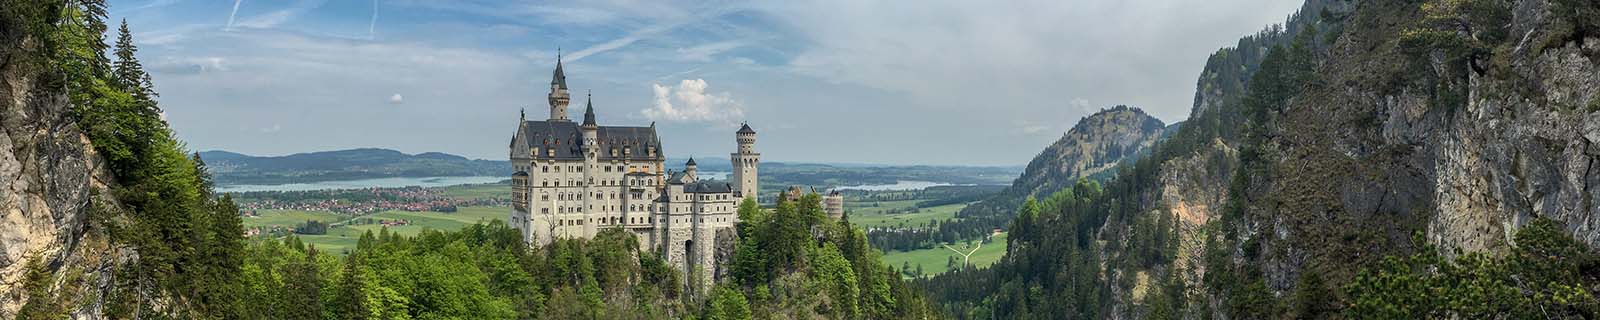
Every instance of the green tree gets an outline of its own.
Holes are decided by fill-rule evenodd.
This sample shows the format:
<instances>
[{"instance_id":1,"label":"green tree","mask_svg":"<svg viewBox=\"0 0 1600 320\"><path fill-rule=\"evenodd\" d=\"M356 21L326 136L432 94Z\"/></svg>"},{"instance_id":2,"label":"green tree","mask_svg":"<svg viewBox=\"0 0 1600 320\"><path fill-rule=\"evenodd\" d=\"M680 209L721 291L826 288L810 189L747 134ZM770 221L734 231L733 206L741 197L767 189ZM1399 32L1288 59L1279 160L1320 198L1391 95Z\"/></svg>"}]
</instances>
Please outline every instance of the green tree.
<instances>
[{"instance_id":1,"label":"green tree","mask_svg":"<svg viewBox=\"0 0 1600 320\"><path fill-rule=\"evenodd\" d=\"M737 290L731 287L725 286L719 286L714 292L706 313L706 319L711 320L745 320L752 319L752 314L745 296Z\"/></svg>"}]
</instances>

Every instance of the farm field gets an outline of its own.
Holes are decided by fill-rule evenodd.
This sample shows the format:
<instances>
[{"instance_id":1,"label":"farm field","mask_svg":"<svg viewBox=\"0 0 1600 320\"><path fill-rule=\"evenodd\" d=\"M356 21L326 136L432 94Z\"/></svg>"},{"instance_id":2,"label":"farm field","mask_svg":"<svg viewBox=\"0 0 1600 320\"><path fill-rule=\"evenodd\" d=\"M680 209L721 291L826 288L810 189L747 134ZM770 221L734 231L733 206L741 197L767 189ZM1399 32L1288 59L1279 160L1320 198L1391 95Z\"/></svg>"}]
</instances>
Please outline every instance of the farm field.
<instances>
[{"instance_id":1,"label":"farm field","mask_svg":"<svg viewBox=\"0 0 1600 320\"><path fill-rule=\"evenodd\" d=\"M390 220L407 220L411 223L405 225L388 227L389 231L405 235L415 235L425 229L444 230L456 230L477 223L505 219L508 207L460 207L456 213L430 212L384 211L358 217L359 219ZM368 231L376 233L386 227L375 223L359 225L341 225L329 228L326 235L296 235L304 242L324 251L337 255L344 255L346 250L354 246L362 234ZM292 228L295 224L304 222L309 219L342 223L352 219L329 212L288 211L282 210L263 211L260 218L247 218L247 226L262 226L279 225ZM321 220L313 217L338 217L333 219ZM261 224L270 221L281 222L277 224ZM259 219L259 223L249 223L254 219Z\"/></svg>"},{"instance_id":2,"label":"farm field","mask_svg":"<svg viewBox=\"0 0 1600 320\"><path fill-rule=\"evenodd\" d=\"M881 207L867 207L847 208L852 223L865 227L909 227L918 226L933 221L941 221L954 218L957 212L966 207L968 204L954 204L922 208L914 208L915 201L909 200L907 201L885 201ZM889 214L884 212L891 208L903 210L916 210L916 212Z\"/></svg>"},{"instance_id":3,"label":"farm field","mask_svg":"<svg viewBox=\"0 0 1600 320\"><path fill-rule=\"evenodd\" d=\"M327 222L341 221L349 218L349 216L326 211L285 210L267 209L256 210L260 216L250 217L242 217L242 225L247 228L253 227L270 226L279 226L292 227L297 224L312 220Z\"/></svg>"},{"instance_id":4,"label":"farm field","mask_svg":"<svg viewBox=\"0 0 1600 320\"><path fill-rule=\"evenodd\" d=\"M919 265L923 268L923 276L930 276L945 272L949 270L947 263L950 256L960 260L961 256L950 250L941 246L936 248L907 251L895 251L885 252L882 259L886 265L896 268L901 268L909 263L910 267L914 269ZM982 245L979 249L970 256L970 263L977 267L986 267L995 263L1005 254L1007 245L1007 233L1000 233L993 236L991 242ZM964 244L952 245L958 249L963 249ZM974 240L974 245L979 244Z\"/></svg>"},{"instance_id":5,"label":"farm field","mask_svg":"<svg viewBox=\"0 0 1600 320\"><path fill-rule=\"evenodd\" d=\"M508 180L504 182L481 184L476 184L458 185L443 187L443 195L447 197L463 200L497 198L509 198L511 190Z\"/></svg>"}]
</instances>

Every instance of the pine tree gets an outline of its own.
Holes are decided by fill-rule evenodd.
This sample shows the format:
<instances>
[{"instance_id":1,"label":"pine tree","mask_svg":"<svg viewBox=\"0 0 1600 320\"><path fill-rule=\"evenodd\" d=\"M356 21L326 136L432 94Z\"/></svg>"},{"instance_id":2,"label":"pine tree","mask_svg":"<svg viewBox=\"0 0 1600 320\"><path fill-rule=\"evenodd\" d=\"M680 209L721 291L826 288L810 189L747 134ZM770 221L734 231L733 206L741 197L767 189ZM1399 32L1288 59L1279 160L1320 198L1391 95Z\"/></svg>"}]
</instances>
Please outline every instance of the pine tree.
<instances>
[{"instance_id":1,"label":"pine tree","mask_svg":"<svg viewBox=\"0 0 1600 320\"><path fill-rule=\"evenodd\" d=\"M159 111L153 99L158 95L153 88L153 83L149 75L143 68L136 55L138 50L133 41L132 35L125 18L119 26L117 40L114 46L113 53L117 59L112 65L112 85L121 91L131 94L145 108L141 111L147 112L149 116L155 116Z\"/></svg>"}]
</instances>

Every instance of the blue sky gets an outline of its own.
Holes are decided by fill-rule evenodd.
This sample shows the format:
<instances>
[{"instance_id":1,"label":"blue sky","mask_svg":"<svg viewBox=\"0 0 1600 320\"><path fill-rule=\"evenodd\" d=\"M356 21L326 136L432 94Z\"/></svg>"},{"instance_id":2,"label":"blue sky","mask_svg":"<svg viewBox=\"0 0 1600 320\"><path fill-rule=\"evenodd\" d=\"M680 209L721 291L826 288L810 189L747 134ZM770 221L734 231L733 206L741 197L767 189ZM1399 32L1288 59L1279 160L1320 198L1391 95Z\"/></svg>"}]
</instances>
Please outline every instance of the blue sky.
<instances>
[{"instance_id":1,"label":"blue sky","mask_svg":"<svg viewBox=\"0 0 1600 320\"><path fill-rule=\"evenodd\" d=\"M412 153L438 151L478 158L503 159L521 108L534 120L549 117L545 98L558 47L563 53L576 116L590 91L602 125L658 125L669 156L719 157L732 151L737 124L746 120L760 132L758 147L767 161L919 164L1022 165L1084 116L1106 106L1124 104L1140 107L1169 123L1188 117L1196 78L1208 54L1291 14L1300 2L1280 0L990 1L940 0L699 1L283 0L111 0L111 19L127 19L140 47L140 57L153 74L168 120L191 148L268 155L362 147L390 148Z\"/></svg>"}]
</instances>

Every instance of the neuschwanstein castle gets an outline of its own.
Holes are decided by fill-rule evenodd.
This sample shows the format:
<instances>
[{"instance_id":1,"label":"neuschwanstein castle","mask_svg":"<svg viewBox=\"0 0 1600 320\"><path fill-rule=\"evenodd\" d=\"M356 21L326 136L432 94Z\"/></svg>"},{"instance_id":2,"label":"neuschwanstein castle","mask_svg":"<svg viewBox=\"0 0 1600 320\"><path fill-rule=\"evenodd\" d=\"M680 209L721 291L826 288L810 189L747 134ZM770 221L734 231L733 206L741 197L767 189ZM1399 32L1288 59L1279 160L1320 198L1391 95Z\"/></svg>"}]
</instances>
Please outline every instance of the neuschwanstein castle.
<instances>
[{"instance_id":1,"label":"neuschwanstein castle","mask_svg":"<svg viewBox=\"0 0 1600 320\"><path fill-rule=\"evenodd\" d=\"M757 133L746 124L734 134L738 150L731 154L733 169L731 181L700 179L693 159L688 160L684 171L666 171L663 146L654 126L598 126L592 101L587 102L582 122L577 124L568 118L569 92L561 63L558 58L548 96L549 118L545 120L520 120L509 147L510 162L513 166L513 205L509 220L530 245L546 245L556 238L589 238L606 228L620 228L633 234L640 240L644 253L659 250L667 262L687 275L696 273L701 288L708 287L717 271L715 251L717 238L734 236L738 207L743 199L756 197L759 189L757 176L760 154L753 149Z\"/></svg>"}]
</instances>

